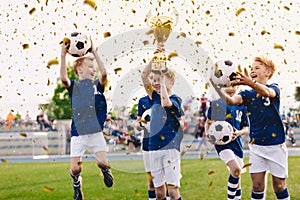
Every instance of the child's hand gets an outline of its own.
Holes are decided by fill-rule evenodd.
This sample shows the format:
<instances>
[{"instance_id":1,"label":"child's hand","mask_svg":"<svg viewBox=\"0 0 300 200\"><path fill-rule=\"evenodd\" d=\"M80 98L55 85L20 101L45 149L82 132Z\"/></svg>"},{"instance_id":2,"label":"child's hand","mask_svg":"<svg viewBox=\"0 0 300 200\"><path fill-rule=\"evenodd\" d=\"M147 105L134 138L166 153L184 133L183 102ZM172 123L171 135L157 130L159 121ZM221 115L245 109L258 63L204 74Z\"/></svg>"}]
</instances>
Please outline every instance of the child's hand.
<instances>
[{"instance_id":1,"label":"child's hand","mask_svg":"<svg viewBox=\"0 0 300 200\"><path fill-rule=\"evenodd\" d=\"M70 45L70 43L63 42L61 46L62 47L61 50L61 56L66 56L68 49Z\"/></svg>"},{"instance_id":2,"label":"child's hand","mask_svg":"<svg viewBox=\"0 0 300 200\"><path fill-rule=\"evenodd\" d=\"M90 37L91 47L88 51L92 53L96 52L95 51L93 43L91 36Z\"/></svg>"},{"instance_id":3,"label":"child's hand","mask_svg":"<svg viewBox=\"0 0 300 200\"><path fill-rule=\"evenodd\" d=\"M251 78L247 75L245 75L239 72L237 72L238 76L236 76L235 80L232 85L246 85L251 86L249 85L253 84L253 82Z\"/></svg>"}]
</instances>

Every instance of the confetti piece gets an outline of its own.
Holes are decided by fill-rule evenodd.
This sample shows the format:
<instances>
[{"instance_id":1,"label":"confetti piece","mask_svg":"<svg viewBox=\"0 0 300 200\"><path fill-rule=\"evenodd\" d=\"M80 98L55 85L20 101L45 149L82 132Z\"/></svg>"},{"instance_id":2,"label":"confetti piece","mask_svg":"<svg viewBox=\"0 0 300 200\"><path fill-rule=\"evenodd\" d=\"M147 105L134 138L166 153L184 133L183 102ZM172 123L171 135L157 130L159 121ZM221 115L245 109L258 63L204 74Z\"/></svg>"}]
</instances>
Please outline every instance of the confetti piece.
<instances>
[{"instance_id":1,"label":"confetti piece","mask_svg":"<svg viewBox=\"0 0 300 200\"><path fill-rule=\"evenodd\" d=\"M144 34L149 35L154 33L154 30L151 29Z\"/></svg>"},{"instance_id":2,"label":"confetti piece","mask_svg":"<svg viewBox=\"0 0 300 200\"><path fill-rule=\"evenodd\" d=\"M136 188L135 190L135 194L136 196L140 196L140 194L138 190Z\"/></svg>"},{"instance_id":3,"label":"confetti piece","mask_svg":"<svg viewBox=\"0 0 300 200\"><path fill-rule=\"evenodd\" d=\"M29 44L24 44L22 45L23 49L28 49L29 48Z\"/></svg>"},{"instance_id":4,"label":"confetti piece","mask_svg":"<svg viewBox=\"0 0 300 200\"><path fill-rule=\"evenodd\" d=\"M272 137L276 137L277 135L277 133L272 133Z\"/></svg>"},{"instance_id":5,"label":"confetti piece","mask_svg":"<svg viewBox=\"0 0 300 200\"><path fill-rule=\"evenodd\" d=\"M185 38L186 36L187 35L183 32L180 32L179 36L180 34L180 36Z\"/></svg>"},{"instance_id":6,"label":"confetti piece","mask_svg":"<svg viewBox=\"0 0 300 200\"><path fill-rule=\"evenodd\" d=\"M230 32L229 35L230 36L234 36L235 35L234 32Z\"/></svg>"},{"instance_id":7,"label":"confetti piece","mask_svg":"<svg viewBox=\"0 0 300 200\"><path fill-rule=\"evenodd\" d=\"M84 4L86 4L90 6L95 10L97 9L97 6L95 1L93 0L84 0Z\"/></svg>"},{"instance_id":8,"label":"confetti piece","mask_svg":"<svg viewBox=\"0 0 300 200\"><path fill-rule=\"evenodd\" d=\"M19 135L25 137L27 137L27 134L24 132L19 132Z\"/></svg>"},{"instance_id":9,"label":"confetti piece","mask_svg":"<svg viewBox=\"0 0 300 200\"><path fill-rule=\"evenodd\" d=\"M36 11L36 8L32 8L29 12L30 16L31 15Z\"/></svg>"},{"instance_id":10,"label":"confetti piece","mask_svg":"<svg viewBox=\"0 0 300 200\"><path fill-rule=\"evenodd\" d=\"M44 185L43 190L47 192L51 192L54 191L54 188L50 188L46 186L45 187Z\"/></svg>"},{"instance_id":11,"label":"confetti piece","mask_svg":"<svg viewBox=\"0 0 300 200\"><path fill-rule=\"evenodd\" d=\"M188 145L186 145L186 149L187 147L188 149L192 147L192 144Z\"/></svg>"},{"instance_id":12,"label":"confetti piece","mask_svg":"<svg viewBox=\"0 0 300 200\"><path fill-rule=\"evenodd\" d=\"M238 65L237 71L240 73L242 73L241 65Z\"/></svg>"},{"instance_id":13,"label":"confetti piece","mask_svg":"<svg viewBox=\"0 0 300 200\"><path fill-rule=\"evenodd\" d=\"M48 61L47 66L49 69L51 65L59 64L59 63L58 59L53 59L49 61Z\"/></svg>"},{"instance_id":14,"label":"confetti piece","mask_svg":"<svg viewBox=\"0 0 300 200\"><path fill-rule=\"evenodd\" d=\"M274 44L274 49L279 49L283 51L284 51L284 49L282 45L278 44Z\"/></svg>"},{"instance_id":15,"label":"confetti piece","mask_svg":"<svg viewBox=\"0 0 300 200\"><path fill-rule=\"evenodd\" d=\"M146 40L147 41L143 41L143 43L145 46L149 44L150 42Z\"/></svg>"},{"instance_id":16,"label":"confetti piece","mask_svg":"<svg viewBox=\"0 0 300 200\"><path fill-rule=\"evenodd\" d=\"M122 68L115 68L114 71L116 75L118 72L122 71Z\"/></svg>"},{"instance_id":17,"label":"confetti piece","mask_svg":"<svg viewBox=\"0 0 300 200\"><path fill-rule=\"evenodd\" d=\"M244 68L244 74L245 76L249 76L249 74L246 68Z\"/></svg>"},{"instance_id":18,"label":"confetti piece","mask_svg":"<svg viewBox=\"0 0 300 200\"><path fill-rule=\"evenodd\" d=\"M161 140L165 140L165 137L161 134L160 136Z\"/></svg>"},{"instance_id":19,"label":"confetti piece","mask_svg":"<svg viewBox=\"0 0 300 200\"><path fill-rule=\"evenodd\" d=\"M47 86L50 86L51 83L49 77L47 81Z\"/></svg>"},{"instance_id":20,"label":"confetti piece","mask_svg":"<svg viewBox=\"0 0 300 200\"><path fill-rule=\"evenodd\" d=\"M200 159L201 161L204 157L204 153L202 151L200 154Z\"/></svg>"},{"instance_id":21,"label":"confetti piece","mask_svg":"<svg viewBox=\"0 0 300 200\"><path fill-rule=\"evenodd\" d=\"M300 35L300 31L295 31L296 36L297 35Z\"/></svg>"},{"instance_id":22,"label":"confetti piece","mask_svg":"<svg viewBox=\"0 0 300 200\"><path fill-rule=\"evenodd\" d=\"M240 8L236 10L236 16L239 16L244 10L245 12L245 8Z\"/></svg>"},{"instance_id":23,"label":"confetti piece","mask_svg":"<svg viewBox=\"0 0 300 200\"><path fill-rule=\"evenodd\" d=\"M197 41L195 42L197 45L201 45L203 43L201 41Z\"/></svg>"},{"instance_id":24,"label":"confetti piece","mask_svg":"<svg viewBox=\"0 0 300 200\"><path fill-rule=\"evenodd\" d=\"M255 140L253 137L249 143L250 144L254 144Z\"/></svg>"},{"instance_id":25,"label":"confetti piece","mask_svg":"<svg viewBox=\"0 0 300 200\"><path fill-rule=\"evenodd\" d=\"M178 53L176 52L171 52L168 56L168 60L169 60L174 57L178 56Z\"/></svg>"},{"instance_id":26,"label":"confetti piece","mask_svg":"<svg viewBox=\"0 0 300 200\"><path fill-rule=\"evenodd\" d=\"M82 166L83 164L82 160L81 162L80 160L77 164L79 165L77 166Z\"/></svg>"},{"instance_id":27,"label":"confetti piece","mask_svg":"<svg viewBox=\"0 0 300 200\"><path fill-rule=\"evenodd\" d=\"M184 156L186 153L186 151L182 151L181 154L181 156Z\"/></svg>"},{"instance_id":28,"label":"confetti piece","mask_svg":"<svg viewBox=\"0 0 300 200\"><path fill-rule=\"evenodd\" d=\"M1 159L2 162L6 164L9 162L9 161L5 159Z\"/></svg>"},{"instance_id":29,"label":"confetti piece","mask_svg":"<svg viewBox=\"0 0 300 200\"><path fill-rule=\"evenodd\" d=\"M111 33L110 32L106 32L103 34L104 38L106 38L111 36Z\"/></svg>"},{"instance_id":30,"label":"confetti piece","mask_svg":"<svg viewBox=\"0 0 300 200\"><path fill-rule=\"evenodd\" d=\"M208 190L212 190L213 186L213 182L211 181L208 187L210 189Z\"/></svg>"},{"instance_id":31,"label":"confetti piece","mask_svg":"<svg viewBox=\"0 0 300 200\"><path fill-rule=\"evenodd\" d=\"M253 163L249 163L245 164L242 168L249 168L252 164Z\"/></svg>"},{"instance_id":32,"label":"confetti piece","mask_svg":"<svg viewBox=\"0 0 300 200\"><path fill-rule=\"evenodd\" d=\"M215 173L214 171L211 171L209 172L208 173L209 176Z\"/></svg>"},{"instance_id":33,"label":"confetti piece","mask_svg":"<svg viewBox=\"0 0 300 200\"><path fill-rule=\"evenodd\" d=\"M47 152L50 152L50 149L44 146L43 145L43 149Z\"/></svg>"},{"instance_id":34,"label":"confetti piece","mask_svg":"<svg viewBox=\"0 0 300 200\"><path fill-rule=\"evenodd\" d=\"M152 180L153 178L151 174L152 173L147 173L146 175L148 180Z\"/></svg>"}]
</instances>

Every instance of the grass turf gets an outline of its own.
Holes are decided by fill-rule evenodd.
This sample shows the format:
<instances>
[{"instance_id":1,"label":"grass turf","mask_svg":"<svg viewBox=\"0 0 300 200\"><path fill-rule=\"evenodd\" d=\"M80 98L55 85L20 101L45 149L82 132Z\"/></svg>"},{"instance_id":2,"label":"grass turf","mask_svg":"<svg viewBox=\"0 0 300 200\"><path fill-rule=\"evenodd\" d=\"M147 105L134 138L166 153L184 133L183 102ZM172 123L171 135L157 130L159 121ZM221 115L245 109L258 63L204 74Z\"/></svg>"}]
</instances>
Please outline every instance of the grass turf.
<instances>
[{"instance_id":1,"label":"grass turf","mask_svg":"<svg viewBox=\"0 0 300 200\"><path fill-rule=\"evenodd\" d=\"M46 163L4 163L0 164L0 199L25 200L33 200L72 199L73 191L69 174L69 168L70 164L65 162L50 162ZM142 171L142 161L136 160L129 160L127 161L116 161L112 162L112 171L115 178L115 185L111 188L105 188L103 181L103 177L99 177L99 171L95 162L84 162L82 175L83 179L83 189L86 200L118 200L147 199L147 186L146 175ZM184 200L226 199L228 170L224 164L220 159L183 159L181 164L182 168L182 175L180 192ZM287 181L291 199L300 199L300 171L299 169L300 157L289 157L289 177ZM248 171L242 177L242 184L243 194L242 199L246 200L250 199L251 189L251 181ZM270 173L268 177L267 196L266 200L271 200L276 199L272 189L271 178ZM245 164L249 160L245 159Z\"/></svg>"}]
</instances>

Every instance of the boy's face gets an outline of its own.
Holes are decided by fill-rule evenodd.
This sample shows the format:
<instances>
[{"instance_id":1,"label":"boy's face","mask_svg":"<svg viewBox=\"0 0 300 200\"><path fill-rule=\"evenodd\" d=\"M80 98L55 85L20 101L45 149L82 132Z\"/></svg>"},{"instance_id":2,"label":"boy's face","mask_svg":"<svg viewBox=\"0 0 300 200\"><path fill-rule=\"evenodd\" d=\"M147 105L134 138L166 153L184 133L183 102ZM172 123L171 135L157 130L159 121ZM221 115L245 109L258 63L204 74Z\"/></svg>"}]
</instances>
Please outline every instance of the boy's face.
<instances>
[{"instance_id":1,"label":"boy's face","mask_svg":"<svg viewBox=\"0 0 300 200\"><path fill-rule=\"evenodd\" d=\"M229 86L225 88L224 89L225 93L232 97L236 92L237 90L237 86Z\"/></svg>"},{"instance_id":2,"label":"boy's face","mask_svg":"<svg viewBox=\"0 0 300 200\"><path fill-rule=\"evenodd\" d=\"M94 65L93 66L93 61L88 59L85 59L82 63L80 67L78 69L78 73L79 79L89 79L94 80L95 75L96 73L96 69Z\"/></svg>"},{"instance_id":3,"label":"boy's face","mask_svg":"<svg viewBox=\"0 0 300 200\"><path fill-rule=\"evenodd\" d=\"M256 80L258 82L264 82L268 80L271 74L271 72L264 64L260 62L254 61L251 67L251 71L250 76L252 79L252 80Z\"/></svg>"},{"instance_id":4,"label":"boy's face","mask_svg":"<svg viewBox=\"0 0 300 200\"><path fill-rule=\"evenodd\" d=\"M152 78L153 76L152 81L152 85L155 90L159 93L160 93L160 75L158 74L151 74L153 75Z\"/></svg>"}]
</instances>

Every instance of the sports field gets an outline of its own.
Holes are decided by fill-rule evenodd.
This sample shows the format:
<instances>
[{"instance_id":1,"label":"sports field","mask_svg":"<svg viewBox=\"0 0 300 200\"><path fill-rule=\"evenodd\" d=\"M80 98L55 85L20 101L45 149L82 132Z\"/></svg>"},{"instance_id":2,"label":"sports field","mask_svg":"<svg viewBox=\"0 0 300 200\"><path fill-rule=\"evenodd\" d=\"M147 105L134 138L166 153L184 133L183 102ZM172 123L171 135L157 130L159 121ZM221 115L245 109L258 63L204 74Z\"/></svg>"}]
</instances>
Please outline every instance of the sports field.
<instances>
[{"instance_id":1,"label":"sports field","mask_svg":"<svg viewBox=\"0 0 300 200\"><path fill-rule=\"evenodd\" d=\"M8 199L23 200L54 200L72 199L73 192L69 175L69 162L54 162L40 163L0 163L0 170L1 175L0 182L0 200ZM83 179L83 189L86 200L118 200L147 199L147 188L146 175L140 171L143 165L141 160L126 160L124 161L113 161L112 164L115 183L112 188L106 188L103 183L102 179L99 175L99 170L94 162L84 162L82 175ZM182 159L182 166L181 193L184 200L203 200L226 199L227 177L229 173L221 160L212 158L207 158L203 159ZM289 177L287 181L292 200L300 199L300 169L299 165L300 161L300 156L293 156L289 158ZM248 171L242 175L243 200L250 199L251 186L251 182ZM272 189L269 174L268 179L267 200L272 200L276 199ZM246 164L249 159L245 159Z\"/></svg>"}]
</instances>

